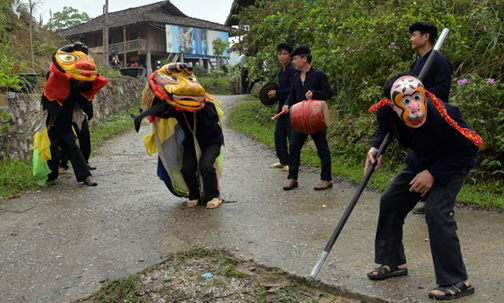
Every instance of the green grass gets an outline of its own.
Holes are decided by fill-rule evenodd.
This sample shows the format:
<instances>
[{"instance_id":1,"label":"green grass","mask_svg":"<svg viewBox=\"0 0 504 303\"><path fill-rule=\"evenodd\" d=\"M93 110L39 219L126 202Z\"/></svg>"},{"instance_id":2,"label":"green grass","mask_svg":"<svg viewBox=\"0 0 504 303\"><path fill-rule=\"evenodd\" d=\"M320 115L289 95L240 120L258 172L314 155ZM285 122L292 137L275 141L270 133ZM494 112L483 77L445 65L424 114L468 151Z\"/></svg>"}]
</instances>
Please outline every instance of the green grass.
<instances>
[{"instance_id":1,"label":"green grass","mask_svg":"<svg viewBox=\"0 0 504 303\"><path fill-rule=\"evenodd\" d=\"M1 162L0 181L0 204L10 198L14 197L27 190L33 190L38 188L32 174L32 159L21 160L6 158ZM130 113L137 115L140 104L139 99L131 108L120 113L111 115L98 125L90 126L91 137L92 155L100 147L104 144L107 139L114 137L125 131L134 129L133 119L130 117Z\"/></svg>"},{"instance_id":2,"label":"green grass","mask_svg":"<svg viewBox=\"0 0 504 303\"><path fill-rule=\"evenodd\" d=\"M31 159L21 160L6 158L1 162L0 179L0 204L7 199L16 195L23 191L28 190L36 189L37 187L32 175L32 164Z\"/></svg>"},{"instance_id":3,"label":"green grass","mask_svg":"<svg viewBox=\"0 0 504 303\"><path fill-rule=\"evenodd\" d=\"M247 102L236 106L232 108L229 114L228 126L234 129L265 143L273 148L274 144L273 134L274 134L275 123L268 118L276 115L276 106L267 107L262 105L258 100L253 97L248 97ZM498 208L504 209L504 197L502 181L486 181L480 180L470 175L457 197L457 202L485 207ZM332 156L332 173L339 176L347 181L358 183L362 181L364 174L364 161L366 155L344 154L337 154L335 150L331 150ZM388 186L397 173L402 168L400 165L395 168L388 165L383 165L378 173L373 174L370 181L368 182L367 187L375 190L384 191ZM307 165L314 167L320 167L320 161L317 155L315 146L308 141L303 148L301 155L301 161ZM328 145L332 147L331 140Z\"/></svg>"}]
</instances>

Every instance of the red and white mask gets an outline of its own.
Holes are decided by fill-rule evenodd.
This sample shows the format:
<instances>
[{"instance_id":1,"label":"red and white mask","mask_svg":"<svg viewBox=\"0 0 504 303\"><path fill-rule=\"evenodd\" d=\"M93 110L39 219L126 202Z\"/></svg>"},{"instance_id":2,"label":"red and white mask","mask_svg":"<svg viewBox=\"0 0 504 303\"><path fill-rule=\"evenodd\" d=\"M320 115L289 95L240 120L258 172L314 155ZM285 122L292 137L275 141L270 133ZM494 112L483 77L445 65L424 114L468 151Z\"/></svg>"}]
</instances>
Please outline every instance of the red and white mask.
<instances>
[{"instance_id":1,"label":"red and white mask","mask_svg":"<svg viewBox=\"0 0 504 303\"><path fill-rule=\"evenodd\" d=\"M392 86L390 95L393 103L394 104L393 109L404 123L411 128L419 128L425 123L427 115L427 103L425 89L421 81L415 77L407 75L408 76L403 76L396 80Z\"/></svg>"}]
</instances>

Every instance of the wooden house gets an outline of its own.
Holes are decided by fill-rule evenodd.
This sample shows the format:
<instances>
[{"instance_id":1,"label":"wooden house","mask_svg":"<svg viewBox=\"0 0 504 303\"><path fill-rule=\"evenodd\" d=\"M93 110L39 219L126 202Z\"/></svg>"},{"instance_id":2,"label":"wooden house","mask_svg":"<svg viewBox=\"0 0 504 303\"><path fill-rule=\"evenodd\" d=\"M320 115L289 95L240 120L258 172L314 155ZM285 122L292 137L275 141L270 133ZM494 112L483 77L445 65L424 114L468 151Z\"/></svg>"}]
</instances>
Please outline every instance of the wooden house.
<instances>
[{"instance_id":1,"label":"wooden house","mask_svg":"<svg viewBox=\"0 0 504 303\"><path fill-rule=\"evenodd\" d=\"M224 25L187 16L176 7L168 0L151 4L110 13L96 17L90 21L61 31L61 35L71 41L81 41L89 47L91 54L103 54L104 36L106 26L104 21L108 20L108 44L109 56L107 60L112 63L112 57L117 54L122 66L143 66L150 72L161 60L166 59L172 62L189 62L202 65L206 68L216 60L211 46L216 37L228 42L230 28ZM224 52L223 57L229 56L228 52Z\"/></svg>"}]
</instances>

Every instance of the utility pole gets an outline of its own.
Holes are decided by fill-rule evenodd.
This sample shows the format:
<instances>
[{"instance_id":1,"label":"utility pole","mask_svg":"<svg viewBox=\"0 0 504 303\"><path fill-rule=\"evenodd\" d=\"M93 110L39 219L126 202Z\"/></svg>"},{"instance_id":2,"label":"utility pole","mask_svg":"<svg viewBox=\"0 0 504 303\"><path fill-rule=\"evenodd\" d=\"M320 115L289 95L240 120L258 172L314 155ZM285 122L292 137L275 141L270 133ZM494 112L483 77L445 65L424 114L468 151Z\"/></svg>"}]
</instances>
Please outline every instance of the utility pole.
<instances>
[{"instance_id":1,"label":"utility pole","mask_svg":"<svg viewBox=\"0 0 504 303\"><path fill-rule=\"evenodd\" d=\"M35 67L34 55L33 42L33 26L32 22L33 18L33 11L34 5L37 3L33 3L32 0L30 0L29 3L29 12L30 16L29 25L30 47L31 55L31 67L33 71Z\"/></svg>"},{"instance_id":2,"label":"utility pole","mask_svg":"<svg viewBox=\"0 0 504 303\"><path fill-rule=\"evenodd\" d=\"M105 4L103 10L103 46L104 66L104 71L105 75L108 74L109 62L109 47L108 43L109 39L108 27L108 0L105 0Z\"/></svg>"}]
</instances>

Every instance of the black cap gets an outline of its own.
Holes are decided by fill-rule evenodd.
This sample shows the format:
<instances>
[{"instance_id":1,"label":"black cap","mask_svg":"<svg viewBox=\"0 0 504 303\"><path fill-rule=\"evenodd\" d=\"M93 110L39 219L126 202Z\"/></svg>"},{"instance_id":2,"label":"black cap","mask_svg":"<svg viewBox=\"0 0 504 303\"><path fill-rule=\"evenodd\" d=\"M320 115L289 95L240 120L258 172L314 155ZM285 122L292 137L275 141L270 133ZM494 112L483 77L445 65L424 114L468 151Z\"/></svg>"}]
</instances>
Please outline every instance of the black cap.
<instances>
[{"instance_id":1,"label":"black cap","mask_svg":"<svg viewBox=\"0 0 504 303\"><path fill-rule=\"evenodd\" d=\"M307 54L305 55L311 54L311 52L308 46L299 46L299 47L293 50L290 55L292 57L296 55Z\"/></svg>"},{"instance_id":2,"label":"black cap","mask_svg":"<svg viewBox=\"0 0 504 303\"><path fill-rule=\"evenodd\" d=\"M417 30L423 33L429 33L430 35L433 39L437 38L438 31L436 27L433 23L427 22L417 22L413 24L409 27L410 34Z\"/></svg>"},{"instance_id":3,"label":"black cap","mask_svg":"<svg viewBox=\"0 0 504 303\"><path fill-rule=\"evenodd\" d=\"M279 43L277 47L277 51L284 50L286 50L289 54L293 51L293 47L285 43Z\"/></svg>"}]
</instances>

